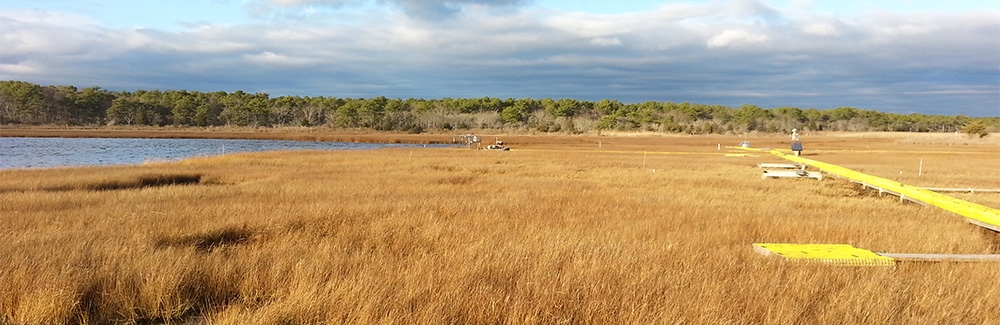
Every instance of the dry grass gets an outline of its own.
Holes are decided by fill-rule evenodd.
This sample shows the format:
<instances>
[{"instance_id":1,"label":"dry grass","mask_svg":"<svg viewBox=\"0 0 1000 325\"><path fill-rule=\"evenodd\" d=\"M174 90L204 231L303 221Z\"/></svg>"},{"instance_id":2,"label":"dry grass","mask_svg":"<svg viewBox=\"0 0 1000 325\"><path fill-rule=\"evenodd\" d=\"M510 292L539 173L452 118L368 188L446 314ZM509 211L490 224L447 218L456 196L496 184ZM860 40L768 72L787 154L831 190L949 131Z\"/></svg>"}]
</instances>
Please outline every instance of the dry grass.
<instances>
[{"instance_id":1,"label":"dry grass","mask_svg":"<svg viewBox=\"0 0 1000 325\"><path fill-rule=\"evenodd\" d=\"M943 211L872 194L839 180L762 180L755 163L777 161L770 157L724 157L715 145L737 144L738 137L594 137L508 136L511 152L434 149L239 154L141 166L0 171L0 284L0 324L205 322L215 324L340 323L525 323L740 324L763 323L991 323L1000 317L1000 267L986 263L906 263L890 268L857 268L791 264L752 253L753 242L845 243L878 251L916 253L998 253L1000 238ZM996 187L1000 172L1000 152L993 145L923 145L898 143L898 139L826 136L806 143L809 157L921 185ZM144 184L142 179L185 179L197 174L198 181L103 189L100 184ZM752 138L753 145L786 148L787 138ZM998 207L991 194L973 194L968 199ZM924 157L924 174L910 178L916 157ZM858 149L860 145L886 145L876 153L841 150Z\"/></svg>"}]
</instances>

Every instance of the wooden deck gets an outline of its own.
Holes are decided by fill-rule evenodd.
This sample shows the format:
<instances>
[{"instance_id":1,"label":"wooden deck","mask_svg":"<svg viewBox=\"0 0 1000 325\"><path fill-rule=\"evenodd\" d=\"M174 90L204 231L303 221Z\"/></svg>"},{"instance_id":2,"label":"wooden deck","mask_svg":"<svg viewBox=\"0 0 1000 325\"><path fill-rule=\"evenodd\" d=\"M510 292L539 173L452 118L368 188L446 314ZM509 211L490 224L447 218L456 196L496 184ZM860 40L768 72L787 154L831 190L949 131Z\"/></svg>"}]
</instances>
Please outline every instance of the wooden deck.
<instances>
[{"instance_id":1,"label":"wooden deck","mask_svg":"<svg viewBox=\"0 0 1000 325\"><path fill-rule=\"evenodd\" d=\"M823 179L822 173L818 172L813 172L802 170L796 170L792 171L784 170L765 170L762 174L762 178L811 178L821 180Z\"/></svg>"},{"instance_id":2,"label":"wooden deck","mask_svg":"<svg viewBox=\"0 0 1000 325\"><path fill-rule=\"evenodd\" d=\"M761 163L757 165L760 168L764 168L785 169L804 169L806 166L802 164L775 163L774 163Z\"/></svg>"},{"instance_id":3,"label":"wooden deck","mask_svg":"<svg viewBox=\"0 0 1000 325\"><path fill-rule=\"evenodd\" d=\"M821 263L825 264L851 266L894 266L896 261L892 258L880 255L871 251L844 244L790 244L768 243L753 243L755 252L767 256L776 256L791 262Z\"/></svg>"},{"instance_id":4,"label":"wooden deck","mask_svg":"<svg viewBox=\"0 0 1000 325\"><path fill-rule=\"evenodd\" d=\"M767 256L775 256L791 262L807 262L849 266L892 266L900 262L1000 262L1000 254L924 254L902 253L879 253L845 244L788 244L766 243L753 243L755 252Z\"/></svg>"},{"instance_id":5,"label":"wooden deck","mask_svg":"<svg viewBox=\"0 0 1000 325\"><path fill-rule=\"evenodd\" d=\"M927 190L938 192L951 192L972 193L1000 193L1000 189L986 189L964 188L924 188Z\"/></svg>"},{"instance_id":6,"label":"wooden deck","mask_svg":"<svg viewBox=\"0 0 1000 325\"><path fill-rule=\"evenodd\" d=\"M935 262L1000 262L1000 254L919 254L897 253L880 253L880 255L892 258L899 261Z\"/></svg>"}]
</instances>

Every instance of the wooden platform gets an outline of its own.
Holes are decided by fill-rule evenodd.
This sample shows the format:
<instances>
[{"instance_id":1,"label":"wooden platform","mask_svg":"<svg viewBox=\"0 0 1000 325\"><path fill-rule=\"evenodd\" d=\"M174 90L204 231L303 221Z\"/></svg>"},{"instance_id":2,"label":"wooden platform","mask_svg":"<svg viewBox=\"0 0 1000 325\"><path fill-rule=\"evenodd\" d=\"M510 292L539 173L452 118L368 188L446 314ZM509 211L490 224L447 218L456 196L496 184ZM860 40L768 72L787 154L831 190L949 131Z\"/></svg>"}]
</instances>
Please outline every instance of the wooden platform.
<instances>
[{"instance_id":1,"label":"wooden platform","mask_svg":"<svg viewBox=\"0 0 1000 325\"><path fill-rule=\"evenodd\" d=\"M939 262L1000 262L1000 254L918 254L896 253L880 253L880 255L892 258L899 261Z\"/></svg>"},{"instance_id":2,"label":"wooden platform","mask_svg":"<svg viewBox=\"0 0 1000 325\"><path fill-rule=\"evenodd\" d=\"M752 245L757 253L767 256L776 256L792 262L813 262L833 265L854 266L892 266L899 262L1000 262L1000 254L921 254L899 253L879 253L845 244L788 244L766 243L756 243Z\"/></svg>"},{"instance_id":3,"label":"wooden platform","mask_svg":"<svg viewBox=\"0 0 1000 325\"><path fill-rule=\"evenodd\" d=\"M863 182L858 182L850 179L851 182L859 184L867 190L868 189L878 191L880 197L881 196L886 194L893 195L899 197L901 203L909 202L919 204L924 206L928 206L927 203L916 199L912 197L909 197L904 194L886 189L885 188L873 185Z\"/></svg>"},{"instance_id":4,"label":"wooden platform","mask_svg":"<svg viewBox=\"0 0 1000 325\"><path fill-rule=\"evenodd\" d=\"M765 168L786 169L804 169L806 165L800 164L777 163L761 163L757 165L760 168Z\"/></svg>"},{"instance_id":5,"label":"wooden platform","mask_svg":"<svg viewBox=\"0 0 1000 325\"><path fill-rule=\"evenodd\" d=\"M895 259L883 256L867 250L844 244L788 244L766 243L756 243L752 245L756 252L766 256L777 256L793 262L810 262L849 266L895 266Z\"/></svg>"},{"instance_id":6,"label":"wooden platform","mask_svg":"<svg viewBox=\"0 0 1000 325\"><path fill-rule=\"evenodd\" d=\"M822 173L818 172L813 172L802 170L796 170L792 171L786 170L765 170L762 174L762 178L812 178L820 180L823 178Z\"/></svg>"},{"instance_id":7,"label":"wooden platform","mask_svg":"<svg viewBox=\"0 0 1000 325\"><path fill-rule=\"evenodd\" d=\"M988 229L996 232L1000 232L1000 225L994 223L982 221L974 218L968 218L968 216L965 220L969 223Z\"/></svg>"},{"instance_id":8,"label":"wooden platform","mask_svg":"<svg viewBox=\"0 0 1000 325\"><path fill-rule=\"evenodd\" d=\"M953 192L974 193L1000 193L1000 189L986 189L964 188L924 188L927 190L938 192Z\"/></svg>"}]
</instances>

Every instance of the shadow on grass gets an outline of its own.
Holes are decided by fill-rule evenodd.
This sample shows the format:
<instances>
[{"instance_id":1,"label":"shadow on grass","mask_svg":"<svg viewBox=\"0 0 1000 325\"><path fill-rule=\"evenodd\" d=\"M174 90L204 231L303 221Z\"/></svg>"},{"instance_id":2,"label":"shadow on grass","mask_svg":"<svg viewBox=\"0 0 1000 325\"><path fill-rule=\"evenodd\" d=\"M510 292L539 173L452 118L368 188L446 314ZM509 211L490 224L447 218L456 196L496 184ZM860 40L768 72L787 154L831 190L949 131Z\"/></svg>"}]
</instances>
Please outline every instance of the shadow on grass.
<instances>
[{"instance_id":1,"label":"shadow on grass","mask_svg":"<svg viewBox=\"0 0 1000 325\"><path fill-rule=\"evenodd\" d=\"M246 243L250 241L256 232L245 227L240 227L232 226L204 233L171 237L160 238L154 243L156 247L162 248L171 247L179 248L188 247L194 247L195 251L201 253L208 253L218 249L221 249Z\"/></svg>"},{"instance_id":2,"label":"shadow on grass","mask_svg":"<svg viewBox=\"0 0 1000 325\"><path fill-rule=\"evenodd\" d=\"M995 231L982 227L977 227L982 235L989 241L990 253L993 254L1000 254L1000 232Z\"/></svg>"},{"instance_id":3,"label":"shadow on grass","mask_svg":"<svg viewBox=\"0 0 1000 325\"><path fill-rule=\"evenodd\" d=\"M112 181L94 184L85 185L84 189L95 191L104 191L117 190L136 189L177 185L195 185L201 183L202 175L198 174L185 174L169 175L161 174L159 175L144 175L132 180L116 181Z\"/></svg>"},{"instance_id":4,"label":"shadow on grass","mask_svg":"<svg viewBox=\"0 0 1000 325\"><path fill-rule=\"evenodd\" d=\"M205 185L225 185L217 180L208 179L200 174L148 174L128 179L111 180L92 182L82 182L37 188L19 189L0 189L0 193L7 192L28 192L32 191L53 192L59 192L80 190L85 191L108 191L138 189L172 186Z\"/></svg>"}]
</instances>

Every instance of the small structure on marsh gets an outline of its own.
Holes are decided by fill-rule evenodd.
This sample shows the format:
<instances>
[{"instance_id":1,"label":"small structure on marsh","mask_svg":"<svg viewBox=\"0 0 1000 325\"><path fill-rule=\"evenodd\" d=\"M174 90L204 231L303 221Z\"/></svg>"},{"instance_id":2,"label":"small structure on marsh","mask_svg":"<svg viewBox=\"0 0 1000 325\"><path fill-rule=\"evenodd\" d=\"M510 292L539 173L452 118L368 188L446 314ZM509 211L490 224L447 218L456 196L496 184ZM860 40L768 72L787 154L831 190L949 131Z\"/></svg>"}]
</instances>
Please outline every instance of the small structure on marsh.
<instances>
[{"instance_id":1,"label":"small structure on marsh","mask_svg":"<svg viewBox=\"0 0 1000 325\"><path fill-rule=\"evenodd\" d=\"M461 135L453 139L453 143L463 144L467 146L471 149L478 149L481 145L481 141L479 136L471 134Z\"/></svg>"},{"instance_id":2,"label":"small structure on marsh","mask_svg":"<svg viewBox=\"0 0 1000 325\"><path fill-rule=\"evenodd\" d=\"M471 149L495 150L502 151L509 151L510 147L506 147L504 141L496 139L494 143L483 147L482 142L482 137L472 134L468 134L466 135L461 135L453 138L453 143L466 145Z\"/></svg>"},{"instance_id":3,"label":"small structure on marsh","mask_svg":"<svg viewBox=\"0 0 1000 325\"><path fill-rule=\"evenodd\" d=\"M803 149L802 144L799 140L799 135L797 129L792 128L791 139L791 149L793 152L795 156L800 156Z\"/></svg>"},{"instance_id":4,"label":"small structure on marsh","mask_svg":"<svg viewBox=\"0 0 1000 325\"><path fill-rule=\"evenodd\" d=\"M498 139L497 139L494 144L488 145L485 149L489 150L508 151L510 150L510 148L505 146L504 142Z\"/></svg>"}]
</instances>

